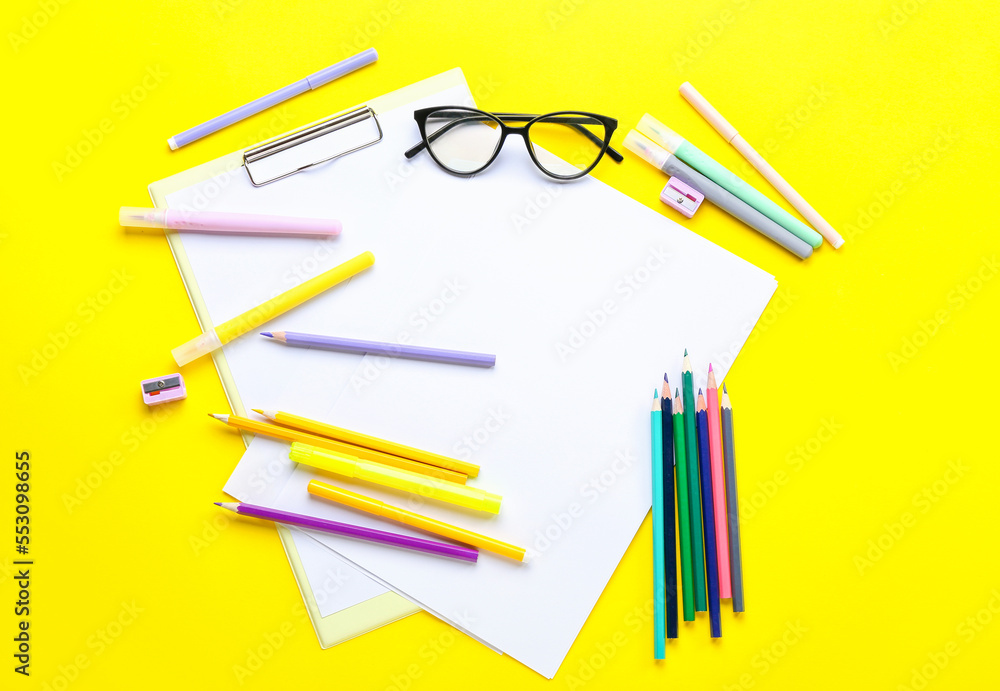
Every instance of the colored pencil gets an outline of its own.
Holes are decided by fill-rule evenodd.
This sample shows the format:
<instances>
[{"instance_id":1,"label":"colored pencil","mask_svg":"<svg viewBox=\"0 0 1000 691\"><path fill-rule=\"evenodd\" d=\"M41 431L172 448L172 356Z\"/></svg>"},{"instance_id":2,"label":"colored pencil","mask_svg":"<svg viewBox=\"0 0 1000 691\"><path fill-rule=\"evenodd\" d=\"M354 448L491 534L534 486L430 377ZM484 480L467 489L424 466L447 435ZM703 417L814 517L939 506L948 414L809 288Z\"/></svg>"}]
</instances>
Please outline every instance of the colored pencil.
<instances>
[{"instance_id":1,"label":"colored pencil","mask_svg":"<svg viewBox=\"0 0 1000 691\"><path fill-rule=\"evenodd\" d=\"M708 603L711 637L716 638L721 637L721 617L719 593L719 580L713 500L711 489L711 464L707 407L701 390L699 389L696 410L701 478L703 487L709 488L702 497L702 508L705 531L705 557L708 586Z\"/></svg>"},{"instance_id":2,"label":"colored pencil","mask_svg":"<svg viewBox=\"0 0 1000 691\"><path fill-rule=\"evenodd\" d=\"M300 431L233 415L209 414L213 418L238 429L291 442L298 442L393 467L465 485L468 476L463 474L353 445L348 444Z\"/></svg>"},{"instance_id":3,"label":"colored pencil","mask_svg":"<svg viewBox=\"0 0 1000 691\"><path fill-rule=\"evenodd\" d=\"M467 547L393 533L275 509L245 503L229 502L225 503L215 502L218 506L240 514L344 536L423 552L473 562L478 560L478 551Z\"/></svg>"},{"instance_id":4,"label":"colored pencil","mask_svg":"<svg viewBox=\"0 0 1000 691\"><path fill-rule=\"evenodd\" d=\"M729 550L731 571L733 612L744 612L745 608L740 536L738 496L735 462L733 411L726 387L724 384L721 405L721 427L724 451L729 538Z\"/></svg>"},{"instance_id":5,"label":"colored pencil","mask_svg":"<svg viewBox=\"0 0 1000 691\"><path fill-rule=\"evenodd\" d=\"M695 608L699 612L706 611L705 570L701 506L702 502L699 472L698 442L695 418L695 403L693 383L693 375L690 357L685 348L682 370L682 387L684 410L685 441L687 454L687 469L689 488L689 506L691 526L691 543L694 585Z\"/></svg>"},{"instance_id":6,"label":"colored pencil","mask_svg":"<svg viewBox=\"0 0 1000 691\"><path fill-rule=\"evenodd\" d=\"M373 498L325 483L311 480L306 488L309 493L391 520L398 522L519 561L526 561L526 550L520 547L394 506Z\"/></svg>"},{"instance_id":7,"label":"colored pencil","mask_svg":"<svg viewBox=\"0 0 1000 691\"><path fill-rule=\"evenodd\" d=\"M674 458L672 401L667 375L664 374L661 402L662 425L663 473L662 487L664 510L664 538L666 581L666 631L668 639L678 638L677 575L677 558L674 489Z\"/></svg>"},{"instance_id":8,"label":"colored pencil","mask_svg":"<svg viewBox=\"0 0 1000 691\"><path fill-rule=\"evenodd\" d=\"M664 507L662 487L663 481L662 416L658 393L654 389L652 406L650 414L651 439L652 491L652 510L654 573L653 583L654 631L654 659L664 659L666 635L665 628L665 555L663 530L664 520Z\"/></svg>"},{"instance_id":9,"label":"colored pencil","mask_svg":"<svg viewBox=\"0 0 1000 691\"><path fill-rule=\"evenodd\" d=\"M732 597L727 521L725 475L720 426L718 389L714 372L710 363L706 392L712 476L712 491L714 507L720 590L720 598L727 599Z\"/></svg>"},{"instance_id":10,"label":"colored pencil","mask_svg":"<svg viewBox=\"0 0 1000 691\"><path fill-rule=\"evenodd\" d=\"M367 354L460 365L489 368L495 366L496 356L492 354L487 354L399 344L283 331L262 332L261 335L293 347L315 348L363 355Z\"/></svg>"},{"instance_id":11,"label":"colored pencil","mask_svg":"<svg viewBox=\"0 0 1000 691\"><path fill-rule=\"evenodd\" d=\"M479 466L446 456L418 449L372 436L338 427L281 411L253 409L257 413L281 425L356 446L362 447L461 473L475 478L479 472Z\"/></svg>"},{"instance_id":12,"label":"colored pencil","mask_svg":"<svg viewBox=\"0 0 1000 691\"><path fill-rule=\"evenodd\" d=\"M675 394L672 411L675 457L677 514L681 569L681 585L683 616L684 621L695 621L693 586L693 570L691 550L690 518L683 408L682 399L678 388Z\"/></svg>"}]
</instances>

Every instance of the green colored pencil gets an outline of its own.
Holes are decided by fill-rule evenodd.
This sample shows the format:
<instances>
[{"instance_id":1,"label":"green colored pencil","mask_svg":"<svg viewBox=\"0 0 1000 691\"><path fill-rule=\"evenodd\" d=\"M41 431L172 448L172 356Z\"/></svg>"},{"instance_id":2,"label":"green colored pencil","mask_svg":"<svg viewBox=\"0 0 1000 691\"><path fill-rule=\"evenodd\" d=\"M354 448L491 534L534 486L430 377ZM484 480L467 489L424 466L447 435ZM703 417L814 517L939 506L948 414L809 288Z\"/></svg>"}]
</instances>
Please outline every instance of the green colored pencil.
<instances>
[{"instance_id":1,"label":"green colored pencil","mask_svg":"<svg viewBox=\"0 0 1000 691\"><path fill-rule=\"evenodd\" d=\"M687 351L685 348L682 370L683 409L689 493L689 504L695 604L696 611L707 611L703 538L701 514L701 492L698 459L698 441L696 429L692 365Z\"/></svg>"},{"instance_id":2,"label":"green colored pencil","mask_svg":"<svg viewBox=\"0 0 1000 691\"><path fill-rule=\"evenodd\" d=\"M677 389L673 403L672 414L675 467L676 475L678 530L680 545L681 575L683 614L684 621L694 621L695 617L694 602L692 590L692 565L689 504L686 460L686 451L682 402L679 390Z\"/></svg>"}]
</instances>

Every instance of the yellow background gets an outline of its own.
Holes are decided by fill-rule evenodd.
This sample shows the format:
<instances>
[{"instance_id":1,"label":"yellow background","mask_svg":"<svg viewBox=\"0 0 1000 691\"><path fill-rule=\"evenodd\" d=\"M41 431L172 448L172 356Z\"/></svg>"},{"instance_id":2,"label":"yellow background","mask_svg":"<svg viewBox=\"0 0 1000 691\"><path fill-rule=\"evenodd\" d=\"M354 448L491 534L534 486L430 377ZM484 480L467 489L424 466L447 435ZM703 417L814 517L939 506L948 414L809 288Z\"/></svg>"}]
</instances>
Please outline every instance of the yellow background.
<instances>
[{"instance_id":1,"label":"yellow background","mask_svg":"<svg viewBox=\"0 0 1000 691\"><path fill-rule=\"evenodd\" d=\"M138 3L19 0L4 3L0 52L4 85L0 243L4 304L2 457L0 491L0 686L13 689L206 688L392 689L483 688L920 688L987 688L997 685L996 649L1000 643L1000 558L996 546L1000 476L995 440L997 257L998 18L993 3L714 0L706 3L496 2L266 2L262 0ZM148 205L147 184L274 134L458 65L484 109L538 112L579 107L619 118L616 146L644 112L652 112L770 196L780 198L676 93L680 82L691 80L849 241L801 262L707 204L687 226L777 276L780 289L728 379L736 412L748 612L724 617L724 639L711 642L704 614L669 645L666 663L652 661L652 624L635 618L651 597L650 524L643 526L552 683L421 613L328 651L318 649L273 527L219 518L220 489L244 448L239 438L204 417L227 409L222 387L208 358L184 368L190 398L153 418L139 398L138 380L174 371L168 351L194 334L197 324L165 242L160 236L126 234L115 221L119 205ZM380 50L380 63L172 153L167 137L371 45ZM32 453L31 679L13 674L13 462L18 449ZM620 167L604 160L595 175L671 219L684 220L657 200L664 177L632 155ZM237 669L266 641L281 641L272 657L241 680ZM51 341L56 356L31 363Z\"/></svg>"}]
</instances>

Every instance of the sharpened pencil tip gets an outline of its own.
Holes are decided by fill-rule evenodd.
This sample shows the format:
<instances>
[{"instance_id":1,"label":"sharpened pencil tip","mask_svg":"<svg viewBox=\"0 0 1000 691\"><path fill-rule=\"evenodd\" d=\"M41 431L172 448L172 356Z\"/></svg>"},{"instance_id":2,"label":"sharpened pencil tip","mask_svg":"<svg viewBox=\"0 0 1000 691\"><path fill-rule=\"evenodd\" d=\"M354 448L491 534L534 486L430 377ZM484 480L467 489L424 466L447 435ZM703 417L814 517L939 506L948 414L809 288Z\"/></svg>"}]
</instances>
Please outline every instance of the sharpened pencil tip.
<instances>
[{"instance_id":1,"label":"sharpened pencil tip","mask_svg":"<svg viewBox=\"0 0 1000 691\"><path fill-rule=\"evenodd\" d=\"M727 393L726 385L724 382L723 387L723 392L726 393Z\"/></svg>"},{"instance_id":2,"label":"sharpened pencil tip","mask_svg":"<svg viewBox=\"0 0 1000 691\"><path fill-rule=\"evenodd\" d=\"M270 332L261 332L260 335L270 338L273 338L273 334Z\"/></svg>"},{"instance_id":3,"label":"sharpened pencil tip","mask_svg":"<svg viewBox=\"0 0 1000 691\"><path fill-rule=\"evenodd\" d=\"M219 502L215 502L213 503L217 506L219 506L221 507L222 505L223 504Z\"/></svg>"},{"instance_id":4,"label":"sharpened pencil tip","mask_svg":"<svg viewBox=\"0 0 1000 691\"><path fill-rule=\"evenodd\" d=\"M658 390L654 388L653 397L655 399L659 397L658 392Z\"/></svg>"},{"instance_id":5,"label":"sharpened pencil tip","mask_svg":"<svg viewBox=\"0 0 1000 691\"><path fill-rule=\"evenodd\" d=\"M699 387L698 394L699 396L703 395L703 390L700 388Z\"/></svg>"},{"instance_id":6,"label":"sharpened pencil tip","mask_svg":"<svg viewBox=\"0 0 1000 691\"><path fill-rule=\"evenodd\" d=\"M688 351L685 347L684 351L684 355L685 357L688 356Z\"/></svg>"},{"instance_id":7,"label":"sharpened pencil tip","mask_svg":"<svg viewBox=\"0 0 1000 691\"><path fill-rule=\"evenodd\" d=\"M710 374L713 370L712 364L710 363L708 368L708 372L710 372Z\"/></svg>"},{"instance_id":8,"label":"sharpened pencil tip","mask_svg":"<svg viewBox=\"0 0 1000 691\"><path fill-rule=\"evenodd\" d=\"M679 387L676 387L675 390L675 396L680 396L680 392Z\"/></svg>"}]
</instances>

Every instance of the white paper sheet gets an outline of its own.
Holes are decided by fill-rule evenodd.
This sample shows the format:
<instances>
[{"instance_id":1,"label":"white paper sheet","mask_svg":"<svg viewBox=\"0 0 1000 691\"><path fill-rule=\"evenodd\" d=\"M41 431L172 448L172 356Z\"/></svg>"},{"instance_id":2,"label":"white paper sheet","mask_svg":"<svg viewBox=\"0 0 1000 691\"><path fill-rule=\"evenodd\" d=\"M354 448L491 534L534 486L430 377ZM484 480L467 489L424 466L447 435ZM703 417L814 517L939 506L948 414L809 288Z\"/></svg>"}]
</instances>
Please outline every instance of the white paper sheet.
<instances>
[{"instance_id":1,"label":"white paper sheet","mask_svg":"<svg viewBox=\"0 0 1000 691\"><path fill-rule=\"evenodd\" d=\"M386 588L360 571L329 548L310 537L309 533L292 528L292 536L320 614L325 617L386 593Z\"/></svg>"},{"instance_id":2,"label":"white paper sheet","mask_svg":"<svg viewBox=\"0 0 1000 691\"><path fill-rule=\"evenodd\" d=\"M540 177L519 140L512 138L492 168L472 180L448 176L424 154L408 164L400 154L419 138L410 111L380 114L386 140L328 168L254 190L239 177L220 187L207 208L340 217L346 229L328 257L315 258L316 270L308 271L303 247L242 246L238 257L215 268L216 286L201 285L214 320L227 318L287 287L297 265L310 275L369 248L376 256L375 268L262 327L414 343L497 354L497 366L490 370L287 348L248 335L226 348L243 400L255 407L278 408L477 462L483 473L470 483L505 496L501 516L491 517L365 485L333 481L408 508L531 548L534 559L524 566L483 552L476 566L368 544L320 537L327 545L423 607L552 678L648 510L648 404L664 370L678 375L683 348L691 349L699 378L711 358L723 377L776 287L772 277L591 178L561 185ZM287 461L287 446L260 437L252 443L225 490L241 500L384 528L385 522L308 496L304 485L318 474ZM221 243L192 253L192 262L217 260L226 247ZM205 184L175 194L170 206L190 203ZM443 104L463 102L469 94L452 91L431 100Z\"/></svg>"}]
</instances>

